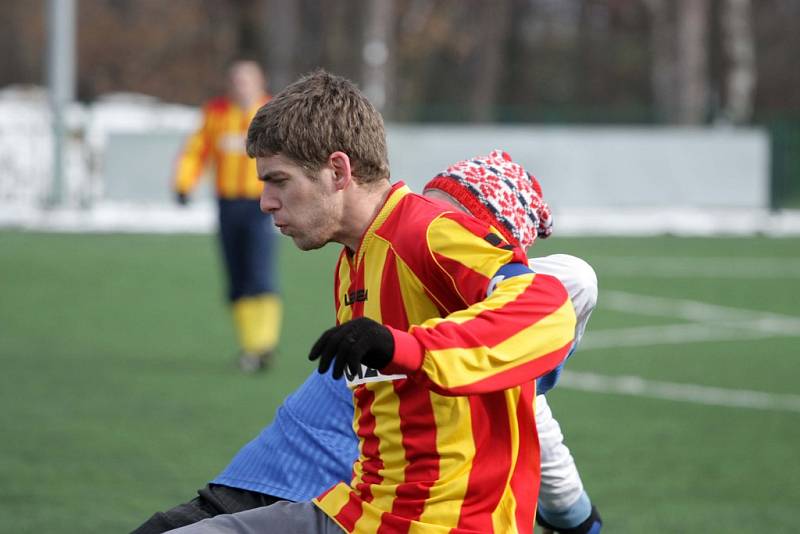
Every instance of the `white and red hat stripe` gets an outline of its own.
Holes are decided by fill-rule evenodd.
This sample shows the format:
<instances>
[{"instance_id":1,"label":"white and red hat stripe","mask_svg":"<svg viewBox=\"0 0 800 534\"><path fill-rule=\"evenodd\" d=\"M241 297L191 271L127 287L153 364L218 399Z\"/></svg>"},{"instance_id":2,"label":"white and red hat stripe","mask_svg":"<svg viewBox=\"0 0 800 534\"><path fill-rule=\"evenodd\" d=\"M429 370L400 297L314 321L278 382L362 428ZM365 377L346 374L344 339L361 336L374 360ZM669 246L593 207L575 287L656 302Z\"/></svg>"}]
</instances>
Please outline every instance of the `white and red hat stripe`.
<instances>
[{"instance_id":1,"label":"white and red hat stripe","mask_svg":"<svg viewBox=\"0 0 800 534\"><path fill-rule=\"evenodd\" d=\"M425 186L424 190L439 190L454 198L476 217L490 223L500 231L509 243L527 248L532 245L537 237L546 238L552 233L553 218L548 204L543 201L541 187L537 180L520 165L514 162L507 152L495 149L487 156L476 157L456 163L437 175Z\"/></svg>"}]
</instances>

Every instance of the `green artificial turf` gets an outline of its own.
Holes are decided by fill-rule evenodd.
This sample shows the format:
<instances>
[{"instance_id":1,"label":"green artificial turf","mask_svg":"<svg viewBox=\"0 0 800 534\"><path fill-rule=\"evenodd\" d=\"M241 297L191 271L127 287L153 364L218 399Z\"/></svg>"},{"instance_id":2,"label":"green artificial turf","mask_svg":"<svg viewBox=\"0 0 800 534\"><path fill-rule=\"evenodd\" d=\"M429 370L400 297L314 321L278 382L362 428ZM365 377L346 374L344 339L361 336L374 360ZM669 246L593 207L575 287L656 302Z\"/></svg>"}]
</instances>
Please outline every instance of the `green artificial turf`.
<instances>
[{"instance_id":1,"label":"green artificial turf","mask_svg":"<svg viewBox=\"0 0 800 534\"><path fill-rule=\"evenodd\" d=\"M281 286L285 301L285 318L279 356L268 373L244 376L235 367L235 339L226 306L215 238L206 236L70 235L3 231L0 237L0 481L0 532L126 532L155 512L187 500L271 419L278 404L313 368L305 356L319 333L333 324L332 281L337 246L302 254L287 240L281 241ZM585 485L612 533L794 532L800 495L800 411L722 406L558 387L548 397L578 463ZM590 348L592 335L624 329L693 323L682 317L654 316L610 306L612 292L684 300L800 319L800 239L735 238L705 239L667 238L556 238L538 243L532 253L570 252L594 264L600 283L600 298L582 349L572 357L567 370L611 376L630 375L648 380L800 396L800 332L755 338L721 338L712 341Z\"/></svg>"}]
</instances>

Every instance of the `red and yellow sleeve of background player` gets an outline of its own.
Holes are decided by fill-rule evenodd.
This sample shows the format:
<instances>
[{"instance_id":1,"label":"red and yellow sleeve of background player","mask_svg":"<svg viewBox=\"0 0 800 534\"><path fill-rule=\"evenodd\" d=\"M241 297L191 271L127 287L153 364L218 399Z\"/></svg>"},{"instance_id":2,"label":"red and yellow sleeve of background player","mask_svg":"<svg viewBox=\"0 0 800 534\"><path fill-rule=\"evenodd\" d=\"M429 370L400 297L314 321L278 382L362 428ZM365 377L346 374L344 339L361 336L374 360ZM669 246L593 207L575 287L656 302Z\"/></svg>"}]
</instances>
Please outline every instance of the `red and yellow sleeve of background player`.
<instances>
[{"instance_id":1,"label":"red and yellow sleeve of background player","mask_svg":"<svg viewBox=\"0 0 800 534\"><path fill-rule=\"evenodd\" d=\"M179 193L188 194L195 188L209 157L214 144L213 125L214 120L213 116L215 109L222 106L221 101L213 101L203 107L202 116L202 126L188 138L176 163L175 180L175 190Z\"/></svg>"},{"instance_id":2,"label":"red and yellow sleeve of background player","mask_svg":"<svg viewBox=\"0 0 800 534\"><path fill-rule=\"evenodd\" d=\"M203 122L201 128L188 139L176 164L175 179L175 191L187 194L195 188L206 165L211 163L215 179L216 196L223 199L258 199L262 189L262 185L257 176L255 160L248 157L245 150L245 139L250 120L260 106L270 98L266 98L246 111L226 98L218 98L208 103L203 109Z\"/></svg>"}]
</instances>

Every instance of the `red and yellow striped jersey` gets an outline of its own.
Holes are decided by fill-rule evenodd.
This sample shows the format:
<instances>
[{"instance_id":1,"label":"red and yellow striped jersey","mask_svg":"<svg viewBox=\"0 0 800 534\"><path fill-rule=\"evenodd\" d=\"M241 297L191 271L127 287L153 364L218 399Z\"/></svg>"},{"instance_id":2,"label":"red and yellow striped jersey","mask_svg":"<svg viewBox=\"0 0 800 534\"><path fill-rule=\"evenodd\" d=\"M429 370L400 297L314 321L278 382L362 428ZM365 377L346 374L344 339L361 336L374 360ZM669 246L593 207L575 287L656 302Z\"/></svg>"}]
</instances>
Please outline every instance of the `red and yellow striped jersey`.
<instances>
[{"instance_id":1,"label":"red and yellow striped jersey","mask_svg":"<svg viewBox=\"0 0 800 534\"><path fill-rule=\"evenodd\" d=\"M341 482L316 499L315 503L347 532L382 533L532 533L540 473L538 440L534 418L535 379L565 359L573 339L575 315L563 285L553 277L528 273L502 280L487 298L487 286L501 267L511 263L528 264L524 252L496 239L490 226L413 193L402 184L396 184L354 254L345 249L340 256L335 278L335 300L338 323L364 315L393 328L395 359L381 372L364 368L358 376L346 376L354 394L354 429L359 438L359 452L350 486Z\"/></svg>"},{"instance_id":2,"label":"red and yellow striped jersey","mask_svg":"<svg viewBox=\"0 0 800 534\"><path fill-rule=\"evenodd\" d=\"M196 185L206 164L210 161L214 167L216 193L219 198L228 199L258 199L262 190L262 185L257 176L255 161L247 156L245 149L246 135L250 122L258 109L270 99L267 97L251 109L245 110L227 98L221 97L211 101L203 107L203 122L201 128L188 139L176 165L175 186L178 193L189 193Z\"/></svg>"}]
</instances>

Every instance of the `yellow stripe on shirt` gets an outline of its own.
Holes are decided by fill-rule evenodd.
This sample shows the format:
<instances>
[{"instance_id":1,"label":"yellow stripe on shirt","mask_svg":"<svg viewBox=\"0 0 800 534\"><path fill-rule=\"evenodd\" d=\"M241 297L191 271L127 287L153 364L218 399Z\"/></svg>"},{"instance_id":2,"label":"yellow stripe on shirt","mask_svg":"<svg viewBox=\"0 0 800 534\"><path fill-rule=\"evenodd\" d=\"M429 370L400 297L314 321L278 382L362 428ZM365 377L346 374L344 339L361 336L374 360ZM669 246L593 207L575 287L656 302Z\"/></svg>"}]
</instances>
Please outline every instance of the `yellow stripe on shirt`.
<instances>
[{"instance_id":1,"label":"yellow stripe on shirt","mask_svg":"<svg viewBox=\"0 0 800 534\"><path fill-rule=\"evenodd\" d=\"M574 325L574 311L570 302L565 302L559 309L493 347L480 346L469 348L452 348L427 352L423 361L422 368L433 382L448 389L462 387L519 367L541 356L562 348L573 339ZM520 358L520 347L525 347L527 356Z\"/></svg>"},{"instance_id":2,"label":"yellow stripe on shirt","mask_svg":"<svg viewBox=\"0 0 800 534\"><path fill-rule=\"evenodd\" d=\"M438 254L461 264L465 267L488 278L493 277L501 267L509 262L513 256L513 251L499 249L482 238L477 236L456 221L439 215L429 226L427 235L429 248Z\"/></svg>"},{"instance_id":3,"label":"yellow stripe on shirt","mask_svg":"<svg viewBox=\"0 0 800 534\"><path fill-rule=\"evenodd\" d=\"M437 523L450 528L457 526L460 516L460 509L452 505L456 503L462 503L466 494L469 480L468 474L472 469L472 461L475 456L475 452L468 397L447 397L430 391L430 396L433 408L437 431L436 436L436 445L440 458L440 477L430 489L430 495L420 519L425 523ZM454 414L461 414L455 421ZM457 473L463 476L453 476ZM443 478L441 474L449 475Z\"/></svg>"},{"instance_id":4,"label":"yellow stripe on shirt","mask_svg":"<svg viewBox=\"0 0 800 534\"><path fill-rule=\"evenodd\" d=\"M505 485L505 491L501 497L499 505L492 514L493 531L511 534L517 534L516 521L510 522L510 518L515 518L517 505L511 484L511 479L515 470L510 469ZM518 387L504 391L509 424L511 448L511 465L515 466L519 460L520 430L516 414L521 391Z\"/></svg>"},{"instance_id":5,"label":"yellow stripe on shirt","mask_svg":"<svg viewBox=\"0 0 800 534\"><path fill-rule=\"evenodd\" d=\"M410 268L398 257L396 260L400 290L405 308L406 315L410 324L419 324L431 317L435 317L439 315L439 309L426 292L422 283Z\"/></svg>"},{"instance_id":6,"label":"yellow stripe on shirt","mask_svg":"<svg viewBox=\"0 0 800 534\"><path fill-rule=\"evenodd\" d=\"M339 294L336 297L340 303L336 311L337 315L337 323L342 324L348 321L352 318L352 307L344 304L344 299L351 285L350 270L346 260L339 262L337 280L338 278L338 290Z\"/></svg>"},{"instance_id":7,"label":"yellow stripe on shirt","mask_svg":"<svg viewBox=\"0 0 800 534\"><path fill-rule=\"evenodd\" d=\"M461 324L474 319L480 312L499 310L516 299L527 290L535 278L535 274L531 273L508 278L499 283L493 293L483 301L474 304L468 308L451 313L446 319L437 317L425 321L421 326L425 328L430 328L443 321L452 322L457 324Z\"/></svg>"}]
</instances>

